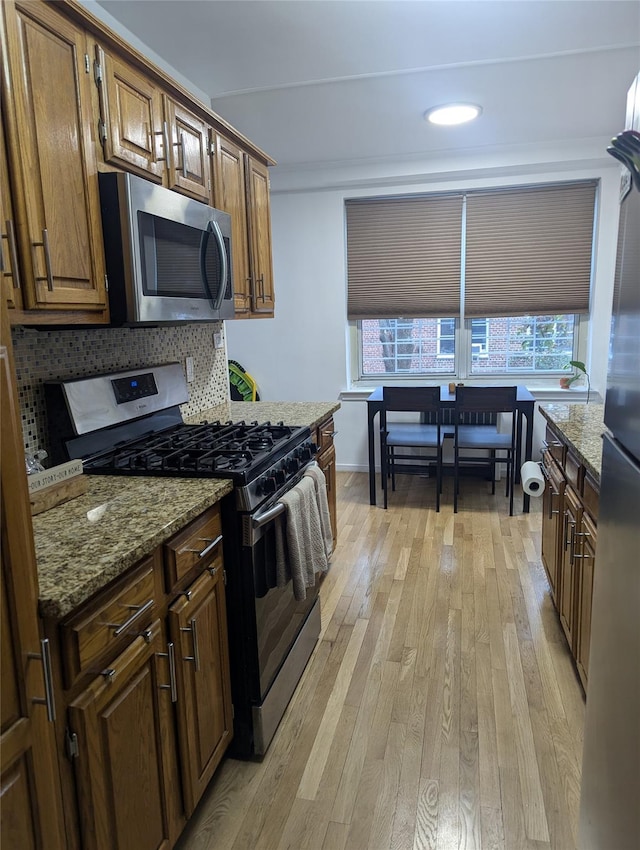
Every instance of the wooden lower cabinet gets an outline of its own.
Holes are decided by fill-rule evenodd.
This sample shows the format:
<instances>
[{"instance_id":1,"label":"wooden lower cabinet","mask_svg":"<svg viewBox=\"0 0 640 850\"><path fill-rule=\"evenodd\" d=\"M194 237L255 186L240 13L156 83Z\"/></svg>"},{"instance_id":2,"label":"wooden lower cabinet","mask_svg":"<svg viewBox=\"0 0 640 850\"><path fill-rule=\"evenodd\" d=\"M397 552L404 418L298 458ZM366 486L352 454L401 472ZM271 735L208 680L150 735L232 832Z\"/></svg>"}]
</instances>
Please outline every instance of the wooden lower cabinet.
<instances>
[{"instance_id":1,"label":"wooden lower cabinet","mask_svg":"<svg viewBox=\"0 0 640 850\"><path fill-rule=\"evenodd\" d=\"M169 796L178 792L171 780L171 765L174 748L170 690L163 689L156 659L163 650L160 622L152 624L149 637L140 636L105 669L69 707L69 723L77 736L78 756L76 761L77 783L83 849L89 850L158 850L171 847L175 836L171 834Z\"/></svg>"},{"instance_id":2,"label":"wooden lower cabinet","mask_svg":"<svg viewBox=\"0 0 640 850\"><path fill-rule=\"evenodd\" d=\"M67 847L76 850L166 850L173 847L218 766L232 738L233 732L220 505L214 505L105 589L61 621L45 622L53 646L59 708L58 746L63 758L63 791L67 808Z\"/></svg>"},{"instance_id":3,"label":"wooden lower cabinet","mask_svg":"<svg viewBox=\"0 0 640 850\"><path fill-rule=\"evenodd\" d=\"M593 475L577 458L573 446L558 436L552 428L547 427L546 448L543 454L542 468L546 481L542 507L541 553L551 592L581 682L586 692L588 677L592 602L596 557L597 525L599 486Z\"/></svg>"},{"instance_id":4,"label":"wooden lower cabinet","mask_svg":"<svg viewBox=\"0 0 640 850\"><path fill-rule=\"evenodd\" d=\"M576 596L578 611L578 622L576 636L575 653L577 669L583 685L586 691L588 676L593 587L596 556L597 530L594 523L587 514L583 514L580 530L575 534L576 544L576 551L574 555Z\"/></svg>"},{"instance_id":5,"label":"wooden lower cabinet","mask_svg":"<svg viewBox=\"0 0 640 850\"><path fill-rule=\"evenodd\" d=\"M43 655L49 647L40 641L37 614L37 573L23 453L22 435L12 368L11 344L7 308L4 302L0 304L1 322L0 345L0 410L1 426L0 449L1 541L0 574L0 658L1 680L0 697L0 846L9 850L60 850L66 848L53 722L44 703L47 672Z\"/></svg>"},{"instance_id":6,"label":"wooden lower cabinet","mask_svg":"<svg viewBox=\"0 0 640 850\"><path fill-rule=\"evenodd\" d=\"M231 739L233 727L231 696L229 684L229 661L223 569L221 565L214 565L196 580L169 609L169 628L171 640L176 648L177 696L176 707L180 745L183 792L186 816L190 816L212 777Z\"/></svg>"},{"instance_id":7,"label":"wooden lower cabinet","mask_svg":"<svg viewBox=\"0 0 640 850\"><path fill-rule=\"evenodd\" d=\"M544 457L542 466L545 477L545 489L543 493L542 506L541 556L547 575L552 596L556 605L559 605L561 548L560 531L565 486L565 482L562 475L547 452Z\"/></svg>"},{"instance_id":8,"label":"wooden lower cabinet","mask_svg":"<svg viewBox=\"0 0 640 850\"><path fill-rule=\"evenodd\" d=\"M327 496L331 521L334 550L337 542L337 510L336 477L336 455L333 440L335 433L333 416L319 424L316 432L315 441L318 448L318 454L316 458L318 465L325 475L327 487Z\"/></svg>"},{"instance_id":9,"label":"wooden lower cabinet","mask_svg":"<svg viewBox=\"0 0 640 850\"><path fill-rule=\"evenodd\" d=\"M575 637L578 612L576 599L575 570L576 533L582 516L582 510L578 497L571 487L567 487L565 491L563 516L562 521L562 538L560 566L560 578L559 611L561 623L570 647L573 652L575 645Z\"/></svg>"}]
</instances>

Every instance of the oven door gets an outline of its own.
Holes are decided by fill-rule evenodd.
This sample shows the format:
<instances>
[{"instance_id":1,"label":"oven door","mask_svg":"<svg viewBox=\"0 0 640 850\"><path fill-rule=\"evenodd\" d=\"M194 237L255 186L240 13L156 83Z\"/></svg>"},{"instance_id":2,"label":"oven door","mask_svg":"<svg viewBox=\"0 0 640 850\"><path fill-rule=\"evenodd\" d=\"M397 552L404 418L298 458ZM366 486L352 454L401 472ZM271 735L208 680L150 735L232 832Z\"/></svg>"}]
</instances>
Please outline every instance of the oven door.
<instances>
[{"instance_id":1,"label":"oven door","mask_svg":"<svg viewBox=\"0 0 640 850\"><path fill-rule=\"evenodd\" d=\"M256 671L251 695L253 703L262 703L267 695L304 626L318 596L318 585L307 588L305 600L296 600L291 579L282 587L277 586L276 526L283 521L283 510L277 505L261 510L259 514L245 518L251 525L251 533L243 546L243 574L251 582L250 594L255 625L256 645L255 665Z\"/></svg>"}]
</instances>

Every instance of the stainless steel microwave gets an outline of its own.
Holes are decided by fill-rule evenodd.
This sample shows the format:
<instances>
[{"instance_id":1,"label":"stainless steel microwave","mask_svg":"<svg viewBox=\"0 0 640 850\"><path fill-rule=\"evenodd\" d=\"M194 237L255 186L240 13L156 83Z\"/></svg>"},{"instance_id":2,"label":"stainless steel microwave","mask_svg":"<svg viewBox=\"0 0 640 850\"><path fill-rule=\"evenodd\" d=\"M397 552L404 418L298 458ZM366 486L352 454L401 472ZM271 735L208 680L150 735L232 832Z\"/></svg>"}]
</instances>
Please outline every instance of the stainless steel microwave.
<instances>
[{"instance_id":1,"label":"stainless steel microwave","mask_svg":"<svg viewBox=\"0 0 640 850\"><path fill-rule=\"evenodd\" d=\"M108 281L111 322L116 325L151 325L220 320L234 316L231 252L231 219L228 214L134 175L121 172L99 174L101 207Z\"/></svg>"}]
</instances>

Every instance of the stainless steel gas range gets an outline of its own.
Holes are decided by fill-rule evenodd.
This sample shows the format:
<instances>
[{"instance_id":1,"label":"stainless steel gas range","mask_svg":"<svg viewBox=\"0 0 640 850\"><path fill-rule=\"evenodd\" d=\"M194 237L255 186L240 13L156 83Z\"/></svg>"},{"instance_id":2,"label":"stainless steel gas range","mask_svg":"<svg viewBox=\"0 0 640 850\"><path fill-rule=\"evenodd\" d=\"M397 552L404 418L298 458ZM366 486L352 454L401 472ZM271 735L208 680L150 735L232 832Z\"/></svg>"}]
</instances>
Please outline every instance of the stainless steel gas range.
<instances>
[{"instance_id":1,"label":"stainless steel gas range","mask_svg":"<svg viewBox=\"0 0 640 850\"><path fill-rule=\"evenodd\" d=\"M230 656L234 710L234 740L230 753L244 757L265 753L320 634L320 609L317 586L309 587L305 600L295 600L292 582L278 588L276 578L275 525L284 509L279 499L300 480L317 451L308 428L256 422L204 422L193 425L184 423L178 406L188 400L188 390L180 364L176 363L51 383L45 386L53 462L81 457L87 474L188 477L220 477L233 479L234 492L222 502Z\"/></svg>"}]
</instances>

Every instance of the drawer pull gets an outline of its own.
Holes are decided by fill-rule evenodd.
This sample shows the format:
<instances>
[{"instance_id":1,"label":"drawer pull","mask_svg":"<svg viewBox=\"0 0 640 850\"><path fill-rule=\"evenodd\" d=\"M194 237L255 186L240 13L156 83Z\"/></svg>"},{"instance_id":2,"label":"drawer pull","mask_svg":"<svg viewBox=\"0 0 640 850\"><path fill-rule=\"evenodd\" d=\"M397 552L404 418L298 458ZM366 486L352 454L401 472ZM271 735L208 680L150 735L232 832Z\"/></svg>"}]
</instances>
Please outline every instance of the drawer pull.
<instances>
[{"instance_id":1,"label":"drawer pull","mask_svg":"<svg viewBox=\"0 0 640 850\"><path fill-rule=\"evenodd\" d=\"M53 683L53 678L49 639L40 639L41 650L41 654L33 653L28 653L28 657L34 659L42 660L45 691L45 696L32 698L33 704L46 704L48 721L55 722L56 718L56 714Z\"/></svg>"},{"instance_id":2,"label":"drawer pull","mask_svg":"<svg viewBox=\"0 0 640 850\"><path fill-rule=\"evenodd\" d=\"M5 223L7 231L6 235L3 235L2 238L6 238L8 242L9 256L11 267L11 272L4 271L6 275L13 277L13 289L20 289L20 280L17 256L15 233L13 221L8 218Z\"/></svg>"},{"instance_id":3,"label":"drawer pull","mask_svg":"<svg viewBox=\"0 0 640 850\"><path fill-rule=\"evenodd\" d=\"M185 137L184 132L181 131L179 144L181 148L182 156L182 174L183 178L188 178L186 158Z\"/></svg>"},{"instance_id":4,"label":"drawer pull","mask_svg":"<svg viewBox=\"0 0 640 850\"><path fill-rule=\"evenodd\" d=\"M137 619L149 611L154 606L154 600L152 599L141 606L131 606L136 608L134 612L123 624L109 624L114 630L114 637L118 637L129 629Z\"/></svg>"},{"instance_id":5,"label":"drawer pull","mask_svg":"<svg viewBox=\"0 0 640 850\"><path fill-rule=\"evenodd\" d=\"M108 668L102 671L101 670L101 674L109 683L113 680L116 674L116 670L113 668Z\"/></svg>"},{"instance_id":6,"label":"drawer pull","mask_svg":"<svg viewBox=\"0 0 640 850\"><path fill-rule=\"evenodd\" d=\"M51 256L49 242L48 232L47 228L42 228L42 242L32 242L32 247L42 247L44 251L45 265L46 274L44 278L41 276L35 276L36 280L46 279L47 283L47 287L49 291L53 291L54 287Z\"/></svg>"},{"instance_id":7,"label":"drawer pull","mask_svg":"<svg viewBox=\"0 0 640 850\"><path fill-rule=\"evenodd\" d=\"M173 642L169 642L167 645L167 653L156 653L160 657L168 657L170 680L170 684L166 685L159 685L159 689L164 690L168 689L171 693L171 703L177 703L177 686L176 677L175 654L175 646Z\"/></svg>"},{"instance_id":8,"label":"drawer pull","mask_svg":"<svg viewBox=\"0 0 640 850\"><path fill-rule=\"evenodd\" d=\"M542 440L542 444L545 450L550 450L550 448L562 448L563 446L562 442L557 441L547 442L546 440Z\"/></svg>"},{"instance_id":9,"label":"drawer pull","mask_svg":"<svg viewBox=\"0 0 640 850\"><path fill-rule=\"evenodd\" d=\"M574 554L574 560L577 559L581 560L592 559L594 556L590 554L586 553L588 554Z\"/></svg>"},{"instance_id":10,"label":"drawer pull","mask_svg":"<svg viewBox=\"0 0 640 850\"><path fill-rule=\"evenodd\" d=\"M323 437L334 438L338 433L338 432L334 430L335 431L325 431L321 432L321 436Z\"/></svg>"},{"instance_id":11,"label":"drawer pull","mask_svg":"<svg viewBox=\"0 0 640 850\"><path fill-rule=\"evenodd\" d=\"M199 673L200 667L200 660L198 643L196 619L192 618L189 622L189 627L181 627L180 631L185 632L190 632L192 637L193 649L193 656L184 656L183 660L188 661L193 661L195 671Z\"/></svg>"},{"instance_id":12,"label":"drawer pull","mask_svg":"<svg viewBox=\"0 0 640 850\"><path fill-rule=\"evenodd\" d=\"M197 554L199 558L203 558L217 546L223 540L223 535L221 534L214 539L208 538L197 538L208 544L202 550L187 548L180 550L180 554L189 552Z\"/></svg>"}]
</instances>

